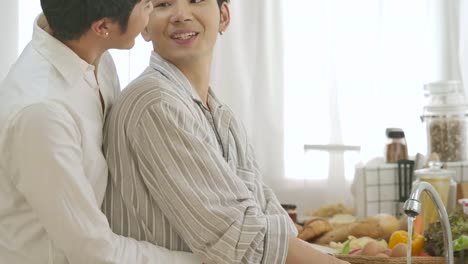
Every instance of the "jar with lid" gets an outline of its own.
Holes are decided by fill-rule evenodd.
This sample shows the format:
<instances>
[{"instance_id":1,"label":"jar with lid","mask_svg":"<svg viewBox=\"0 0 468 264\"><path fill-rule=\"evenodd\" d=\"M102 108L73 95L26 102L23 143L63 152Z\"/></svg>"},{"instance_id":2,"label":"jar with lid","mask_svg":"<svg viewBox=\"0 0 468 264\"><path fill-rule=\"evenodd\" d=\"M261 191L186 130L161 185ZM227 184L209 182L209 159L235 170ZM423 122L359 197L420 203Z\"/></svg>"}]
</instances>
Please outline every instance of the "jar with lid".
<instances>
[{"instance_id":1,"label":"jar with lid","mask_svg":"<svg viewBox=\"0 0 468 264\"><path fill-rule=\"evenodd\" d=\"M441 82L431 83L424 86L425 91L425 95L428 99L428 103L424 108L424 113L420 120L426 123L427 137L428 155L435 153L439 156L440 161L447 162L465 161L468 157L468 147L467 143L468 135L468 105L466 101L464 91L460 82L456 81Z\"/></svg>"},{"instance_id":2,"label":"jar with lid","mask_svg":"<svg viewBox=\"0 0 468 264\"><path fill-rule=\"evenodd\" d=\"M430 183L438 193L448 212L453 211L456 205L456 191L457 185L453 178L455 175L455 171L444 169L442 169L442 163L438 162L429 162L429 168L417 170L414 172L416 179L413 183L413 186L422 181ZM423 223L422 232L428 228L429 224L437 221L439 216L434 204L427 193L423 192L421 196L421 201L422 209L421 213L422 217L422 225Z\"/></svg>"},{"instance_id":3,"label":"jar with lid","mask_svg":"<svg viewBox=\"0 0 468 264\"><path fill-rule=\"evenodd\" d=\"M281 205L287 212L291 219L294 223L297 223L297 216L296 205L292 204L281 204Z\"/></svg>"},{"instance_id":4,"label":"jar with lid","mask_svg":"<svg viewBox=\"0 0 468 264\"><path fill-rule=\"evenodd\" d=\"M408 160L408 152L407 145L404 132L402 129L396 128L386 128L387 143L385 149L385 161L388 163L396 163L400 160Z\"/></svg>"}]
</instances>

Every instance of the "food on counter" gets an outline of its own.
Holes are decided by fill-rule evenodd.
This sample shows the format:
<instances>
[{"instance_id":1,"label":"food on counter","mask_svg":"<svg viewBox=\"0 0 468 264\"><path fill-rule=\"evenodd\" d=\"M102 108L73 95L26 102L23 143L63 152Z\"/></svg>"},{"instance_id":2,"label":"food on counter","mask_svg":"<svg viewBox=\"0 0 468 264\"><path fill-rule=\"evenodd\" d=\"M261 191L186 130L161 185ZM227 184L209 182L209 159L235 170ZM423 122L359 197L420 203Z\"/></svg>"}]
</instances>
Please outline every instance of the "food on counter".
<instances>
[{"instance_id":1,"label":"food on counter","mask_svg":"<svg viewBox=\"0 0 468 264\"><path fill-rule=\"evenodd\" d=\"M341 254L347 254L351 256L363 256L382 257L386 258L391 257L405 257L407 250L407 245L402 243L396 245L393 249L389 249L386 244L379 241L372 240L368 240L368 242L360 249L349 250L349 253L342 251Z\"/></svg>"},{"instance_id":2,"label":"food on counter","mask_svg":"<svg viewBox=\"0 0 468 264\"><path fill-rule=\"evenodd\" d=\"M398 230L400 231L395 231L391 236L389 242L389 249L393 249L398 245L402 244L407 245L408 243L409 238L408 236L408 232L403 230ZM411 251L412 249L412 255L419 255L423 250L424 242L425 240L423 236L415 232L414 231L412 238Z\"/></svg>"},{"instance_id":3,"label":"food on counter","mask_svg":"<svg viewBox=\"0 0 468 264\"><path fill-rule=\"evenodd\" d=\"M328 218L335 216L333 215L342 214L349 214L354 215L355 210L354 209L354 208L344 206L343 204L339 203L335 204L331 204L325 205L316 210L307 212L305 214L309 216L323 217Z\"/></svg>"},{"instance_id":4,"label":"food on counter","mask_svg":"<svg viewBox=\"0 0 468 264\"><path fill-rule=\"evenodd\" d=\"M336 214L328 220L332 225L343 224L348 224L356 222L357 220L356 216L349 214Z\"/></svg>"},{"instance_id":5,"label":"food on counter","mask_svg":"<svg viewBox=\"0 0 468 264\"><path fill-rule=\"evenodd\" d=\"M391 249L391 253L390 256L393 257L406 257L407 255L407 244L401 243L400 243L396 245Z\"/></svg>"},{"instance_id":6,"label":"food on counter","mask_svg":"<svg viewBox=\"0 0 468 264\"><path fill-rule=\"evenodd\" d=\"M322 218L312 218L304 223L303 230L300 234L299 232L298 238L299 238L306 241L311 241L316 238L329 231L332 229L332 225L326 219Z\"/></svg>"},{"instance_id":7,"label":"food on counter","mask_svg":"<svg viewBox=\"0 0 468 264\"><path fill-rule=\"evenodd\" d=\"M444 243L442 227L439 220L437 222L430 224L428 229L424 232L424 236L426 239L424 246L424 248L429 255L434 256L443 256L444 252ZM456 241L465 235L465 237L468 233L468 215L464 214L463 210L461 205L457 205L456 210L449 214L449 218L453 240ZM454 256L459 257L462 251L464 251L465 259L468 254L468 249L458 248L458 250L454 249Z\"/></svg>"},{"instance_id":8,"label":"food on counter","mask_svg":"<svg viewBox=\"0 0 468 264\"><path fill-rule=\"evenodd\" d=\"M381 253L388 252L386 245L385 247L378 243L374 241L370 241L372 242L368 242L362 249L359 254L359 255L370 256L376 256L376 255Z\"/></svg>"},{"instance_id":9,"label":"food on counter","mask_svg":"<svg viewBox=\"0 0 468 264\"><path fill-rule=\"evenodd\" d=\"M296 223L295 222L295 226L298 232L298 236L303 230L303 226Z\"/></svg>"},{"instance_id":10,"label":"food on counter","mask_svg":"<svg viewBox=\"0 0 468 264\"><path fill-rule=\"evenodd\" d=\"M371 240L362 248L349 251L349 253L342 251L341 254L353 256L357 256L380 257L386 258L390 257L406 257L407 251L407 245L402 243L397 244L393 249L387 248L386 244L384 244L379 241Z\"/></svg>"},{"instance_id":11,"label":"food on counter","mask_svg":"<svg viewBox=\"0 0 468 264\"><path fill-rule=\"evenodd\" d=\"M348 239L349 236L360 237L370 237L376 239L388 239L394 231L399 230L400 224L398 220L394 217L390 215L386 214L379 214L381 215L371 216L366 218L360 221L348 224L334 225L332 229L317 239L312 242L319 244L328 244L333 241L336 242L342 242Z\"/></svg>"},{"instance_id":12,"label":"food on counter","mask_svg":"<svg viewBox=\"0 0 468 264\"><path fill-rule=\"evenodd\" d=\"M391 234L396 231L400 229L400 221L395 217L393 215L381 213L371 217L372 218L377 219L383 231L385 237L383 238L386 239L390 238Z\"/></svg>"},{"instance_id":13,"label":"food on counter","mask_svg":"<svg viewBox=\"0 0 468 264\"><path fill-rule=\"evenodd\" d=\"M339 250L341 252L345 253L344 246L350 247L348 251L351 255L351 252L364 248L368 243L373 242L377 243L380 247L384 248L388 248L387 242L386 241L382 239L380 240L376 240L372 238L368 237L361 237L357 238L353 236L349 236L348 238L349 239L344 242L330 242L329 246L332 248Z\"/></svg>"},{"instance_id":14,"label":"food on counter","mask_svg":"<svg viewBox=\"0 0 468 264\"><path fill-rule=\"evenodd\" d=\"M453 241L454 252L455 251L457 251L468 250L468 235L463 235Z\"/></svg>"}]
</instances>

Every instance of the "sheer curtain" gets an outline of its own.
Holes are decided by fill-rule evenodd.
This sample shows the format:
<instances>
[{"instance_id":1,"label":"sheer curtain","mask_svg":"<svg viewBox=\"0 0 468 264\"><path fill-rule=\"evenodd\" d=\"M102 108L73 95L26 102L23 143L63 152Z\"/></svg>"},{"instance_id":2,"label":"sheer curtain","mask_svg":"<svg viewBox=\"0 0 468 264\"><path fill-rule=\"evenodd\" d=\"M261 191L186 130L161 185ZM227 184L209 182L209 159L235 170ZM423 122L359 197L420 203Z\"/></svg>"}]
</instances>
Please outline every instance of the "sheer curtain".
<instances>
[{"instance_id":1,"label":"sheer curtain","mask_svg":"<svg viewBox=\"0 0 468 264\"><path fill-rule=\"evenodd\" d=\"M3 25L2 32L3 40L0 44L0 84L6 75L11 65L15 60L17 56L18 42L18 1L5 1L0 11L0 25Z\"/></svg>"},{"instance_id":2,"label":"sheer curtain","mask_svg":"<svg viewBox=\"0 0 468 264\"><path fill-rule=\"evenodd\" d=\"M468 80L468 4L467 0L461 0L458 9L460 13L459 21L460 43L459 49L460 53L460 58L461 74L463 82L464 82L465 94L468 95L468 84L467 86Z\"/></svg>"},{"instance_id":3,"label":"sheer curtain","mask_svg":"<svg viewBox=\"0 0 468 264\"><path fill-rule=\"evenodd\" d=\"M438 80L459 79L458 50L458 25L456 16L459 9L455 1L432 0L366 0L294 1L288 0L284 10L285 74L285 148L286 178L303 179L291 184L288 192L296 195L292 200L301 201L303 208L315 208L324 203L339 202L352 205L352 198L349 186L354 173L353 165L359 160L366 161L374 157L382 156L385 143L385 129L389 127L400 127L405 131L410 154L426 153L426 137L425 126L420 120L424 104L423 84ZM316 144L359 145L361 149L359 158L327 153L313 153L304 155L303 148L304 143ZM296 118L300 112L307 113L306 120L302 117Z\"/></svg>"},{"instance_id":4,"label":"sheer curtain","mask_svg":"<svg viewBox=\"0 0 468 264\"><path fill-rule=\"evenodd\" d=\"M264 179L276 192L282 202L295 203L302 210L333 202L342 202L352 206L350 187L356 162L382 156L385 143L385 127L401 127L406 133L410 154L426 153L426 137L425 126L420 120L424 104L423 84L434 81L459 78L458 55L458 26L457 15L460 8L457 2L440 0L329 0L245 1L232 1L232 25L218 45L213 76L214 88L244 121L264 168ZM360 152L313 151L303 152L306 144L326 146L360 146Z\"/></svg>"},{"instance_id":5,"label":"sheer curtain","mask_svg":"<svg viewBox=\"0 0 468 264\"><path fill-rule=\"evenodd\" d=\"M283 85L282 26L280 0L232 0L230 5L231 9L231 23L227 31L220 37L216 47L212 75L212 85L218 96L229 105L243 122L254 145L260 163L264 172L264 179L270 187L278 190L283 182L284 175L283 158Z\"/></svg>"}]
</instances>

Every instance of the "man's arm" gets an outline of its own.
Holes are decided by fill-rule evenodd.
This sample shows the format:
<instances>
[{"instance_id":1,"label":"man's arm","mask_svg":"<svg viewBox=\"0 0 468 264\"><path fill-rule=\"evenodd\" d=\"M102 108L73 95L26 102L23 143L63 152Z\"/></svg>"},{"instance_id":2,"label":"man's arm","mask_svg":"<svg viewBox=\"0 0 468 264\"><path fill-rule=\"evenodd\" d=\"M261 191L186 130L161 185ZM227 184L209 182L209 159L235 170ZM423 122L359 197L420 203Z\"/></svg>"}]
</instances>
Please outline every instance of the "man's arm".
<instances>
[{"instance_id":1,"label":"man's arm","mask_svg":"<svg viewBox=\"0 0 468 264\"><path fill-rule=\"evenodd\" d=\"M14 143L13 158L19 162L18 178L13 179L18 189L25 197L56 247L62 250L71 264L94 263L139 263L143 264L170 263L198 263L193 255L184 253L174 253L146 242L140 242L113 234L104 215L100 210L90 183L84 173L82 161L82 148L79 131L74 122L72 117L66 113L63 107L56 105L37 104L26 108L19 114L14 126L16 137Z\"/></svg>"},{"instance_id":2,"label":"man's arm","mask_svg":"<svg viewBox=\"0 0 468 264\"><path fill-rule=\"evenodd\" d=\"M262 181L262 189L266 204L265 206L264 213L268 215L288 215L286 211L281 205L275 194L273 190L269 187ZM262 173L258 164L254 149L252 145L248 142L247 151L247 159L252 162L253 169L257 175L261 175ZM290 225L291 233L297 234L297 230L291 221Z\"/></svg>"},{"instance_id":3,"label":"man's arm","mask_svg":"<svg viewBox=\"0 0 468 264\"><path fill-rule=\"evenodd\" d=\"M212 131L205 131L194 117L184 109L160 101L148 108L141 117L134 133L129 135L139 170L151 194L165 215L194 253L202 256L203 261L210 263L284 263L287 252L290 220L288 214L272 215L265 215L245 183L232 170L219 152L218 148L207 143L206 139Z\"/></svg>"}]
</instances>

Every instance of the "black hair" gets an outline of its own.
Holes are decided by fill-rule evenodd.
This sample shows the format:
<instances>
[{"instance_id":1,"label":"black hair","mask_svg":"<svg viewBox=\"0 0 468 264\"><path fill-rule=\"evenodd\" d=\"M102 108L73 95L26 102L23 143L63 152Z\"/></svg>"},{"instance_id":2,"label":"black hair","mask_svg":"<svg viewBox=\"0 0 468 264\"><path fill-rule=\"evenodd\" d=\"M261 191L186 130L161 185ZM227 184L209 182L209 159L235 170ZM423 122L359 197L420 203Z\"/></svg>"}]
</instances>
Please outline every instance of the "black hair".
<instances>
[{"instance_id":1,"label":"black hair","mask_svg":"<svg viewBox=\"0 0 468 264\"><path fill-rule=\"evenodd\" d=\"M122 33L126 32L130 15L136 4L143 0L41 0L41 6L44 14L55 37L62 41L75 40L79 38L90 29L92 23L106 17L114 20L119 23Z\"/></svg>"},{"instance_id":2,"label":"black hair","mask_svg":"<svg viewBox=\"0 0 468 264\"><path fill-rule=\"evenodd\" d=\"M229 0L217 0L218 5L221 9L221 7L223 3L224 2L229 3Z\"/></svg>"}]
</instances>

